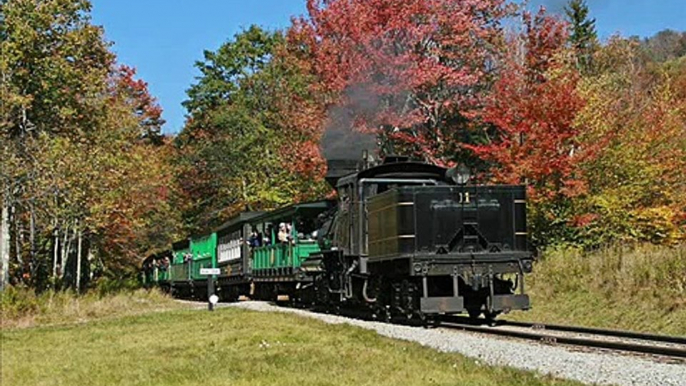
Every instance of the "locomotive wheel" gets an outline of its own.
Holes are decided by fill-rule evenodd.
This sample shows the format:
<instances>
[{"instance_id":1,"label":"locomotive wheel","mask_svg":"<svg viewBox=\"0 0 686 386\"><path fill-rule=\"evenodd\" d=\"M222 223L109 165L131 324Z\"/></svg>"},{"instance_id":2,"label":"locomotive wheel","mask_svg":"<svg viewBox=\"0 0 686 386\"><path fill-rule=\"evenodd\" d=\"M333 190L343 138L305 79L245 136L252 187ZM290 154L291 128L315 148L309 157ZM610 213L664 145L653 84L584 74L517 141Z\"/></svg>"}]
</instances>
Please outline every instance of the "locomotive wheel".
<instances>
[{"instance_id":1,"label":"locomotive wheel","mask_svg":"<svg viewBox=\"0 0 686 386\"><path fill-rule=\"evenodd\" d=\"M496 320L497 315L499 315L499 312L489 312L487 311L483 313L486 320L487 324L492 326L496 324L495 318Z\"/></svg>"},{"instance_id":2,"label":"locomotive wheel","mask_svg":"<svg viewBox=\"0 0 686 386\"><path fill-rule=\"evenodd\" d=\"M392 319L392 316L390 310L390 306L386 306L388 307L376 307L376 308L372 310L372 319L381 322L386 323L390 323Z\"/></svg>"},{"instance_id":3,"label":"locomotive wheel","mask_svg":"<svg viewBox=\"0 0 686 386\"><path fill-rule=\"evenodd\" d=\"M440 327L440 320L439 316L435 315L424 315L423 319L424 321L424 328L435 328Z\"/></svg>"},{"instance_id":4,"label":"locomotive wheel","mask_svg":"<svg viewBox=\"0 0 686 386\"><path fill-rule=\"evenodd\" d=\"M476 321L481 314L481 309L468 309L469 318L473 321Z\"/></svg>"},{"instance_id":5,"label":"locomotive wheel","mask_svg":"<svg viewBox=\"0 0 686 386\"><path fill-rule=\"evenodd\" d=\"M383 311L382 317L382 321L383 321L386 323L391 323L392 319L392 315L389 308L385 308Z\"/></svg>"}]
</instances>

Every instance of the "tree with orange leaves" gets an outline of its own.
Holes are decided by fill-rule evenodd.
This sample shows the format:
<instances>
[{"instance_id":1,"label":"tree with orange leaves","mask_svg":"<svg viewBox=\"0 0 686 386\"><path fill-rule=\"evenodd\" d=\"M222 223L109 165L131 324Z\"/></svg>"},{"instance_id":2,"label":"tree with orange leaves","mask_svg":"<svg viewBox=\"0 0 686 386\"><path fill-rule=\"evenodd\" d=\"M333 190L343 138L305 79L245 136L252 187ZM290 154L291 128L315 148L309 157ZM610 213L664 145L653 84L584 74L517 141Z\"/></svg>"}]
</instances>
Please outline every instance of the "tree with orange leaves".
<instances>
[{"instance_id":1,"label":"tree with orange leaves","mask_svg":"<svg viewBox=\"0 0 686 386\"><path fill-rule=\"evenodd\" d=\"M40 288L53 287L84 289L90 266L96 262L109 273L121 277L134 271L138 258L150 250L161 247L176 232L178 220L169 192L174 190L167 162L169 148L149 144L160 139L161 109L149 93L145 82L135 78L133 69L118 66L100 27L93 25L90 18L91 3L87 0L14 0L0 3L0 62L2 103L0 107L0 203L2 207L0 222L0 288L10 281L20 282Z\"/></svg>"},{"instance_id":2,"label":"tree with orange leaves","mask_svg":"<svg viewBox=\"0 0 686 386\"><path fill-rule=\"evenodd\" d=\"M673 244L686 239L686 119L686 94L680 84L686 74L685 58L660 63L654 62L641 63L639 46L634 42L616 37L597 52L595 59L595 74L582 80L577 91L587 103L575 118L575 126L582 130L578 140L588 146L601 144L593 157L583 160L577 167L586 180L589 192L575 200L575 226L579 228L583 241L591 245L621 240Z\"/></svg>"}]
</instances>

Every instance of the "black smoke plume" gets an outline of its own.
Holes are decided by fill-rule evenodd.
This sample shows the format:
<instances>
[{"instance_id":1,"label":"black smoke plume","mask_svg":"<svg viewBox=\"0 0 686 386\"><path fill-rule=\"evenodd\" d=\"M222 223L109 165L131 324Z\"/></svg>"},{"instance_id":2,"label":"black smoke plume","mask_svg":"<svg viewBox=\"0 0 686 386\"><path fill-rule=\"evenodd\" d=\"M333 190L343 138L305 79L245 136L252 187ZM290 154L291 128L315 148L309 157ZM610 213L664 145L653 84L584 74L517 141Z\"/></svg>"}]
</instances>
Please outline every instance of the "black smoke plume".
<instances>
[{"instance_id":1,"label":"black smoke plume","mask_svg":"<svg viewBox=\"0 0 686 386\"><path fill-rule=\"evenodd\" d=\"M344 98L346 103L331 107L328 111L328 123L322 139L322 153L327 160L360 160L362 152L366 150L371 154L377 154L377 139L375 134L360 132L354 129L355 118L370 116L379 108L379 98L364 85L355 85L346 90Z\"/></svg>"}]
</instances>

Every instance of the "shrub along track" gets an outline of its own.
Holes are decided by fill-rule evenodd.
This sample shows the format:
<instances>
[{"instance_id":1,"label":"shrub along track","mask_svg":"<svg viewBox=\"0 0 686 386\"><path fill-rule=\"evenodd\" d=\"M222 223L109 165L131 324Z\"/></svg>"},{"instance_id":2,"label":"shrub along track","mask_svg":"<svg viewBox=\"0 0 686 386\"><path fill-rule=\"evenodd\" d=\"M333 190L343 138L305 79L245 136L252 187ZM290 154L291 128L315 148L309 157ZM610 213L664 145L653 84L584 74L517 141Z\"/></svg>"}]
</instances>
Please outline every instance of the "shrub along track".
<instances>
[{"instance_id":1,"label":"shrub along track","mask_svg":"<svg viewBox=\"0 0 686 386\"><path fill-rule=\"evenodd\" d=\"M482 320L475 321L464 317L452 316L441 317L438 326L491 335L511 337L521 339L539 341L546 343L560 344L628 352L686 359L686 338L682 337L640 333L631 331L615 330L575 326L536 323L532 322L497 321L487 325L488 321Z\"/></svg>"}]
</instances>

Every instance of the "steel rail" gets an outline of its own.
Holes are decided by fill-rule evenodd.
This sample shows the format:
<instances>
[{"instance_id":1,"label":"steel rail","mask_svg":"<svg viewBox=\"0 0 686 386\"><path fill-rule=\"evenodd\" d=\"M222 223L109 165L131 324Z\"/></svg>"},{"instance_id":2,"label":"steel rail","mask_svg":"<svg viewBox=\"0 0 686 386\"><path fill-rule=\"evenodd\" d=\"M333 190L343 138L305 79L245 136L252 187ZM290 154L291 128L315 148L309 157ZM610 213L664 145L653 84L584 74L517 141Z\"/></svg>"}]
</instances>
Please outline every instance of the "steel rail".
<instances>
[{"instance_id":1,"label":"steel rail","mask_svg":"<svg viewBox=\"0 0 686 386\"><path fill-rule=\"evenodd\" d=\"M442 321L440 326L493 335L512 337L528 340L542 341L548 343L553 343L607 349L623 351L646 354L650 354L681 358L686 358L686 348L663 346L651 345L621 341L614 341L555 335L534 332L499 329L496 327L490 327Z\"/></svg>"},{"instance_id":2,"label":"steel rail","mask_svg":"<svg viewBox=\"0 0 686 386\"><path fill-rule=\"evenodd\" d=\"M529 322L524 322L504 320L497 320L493 322L497 326L510 326L530 328L538 330L543 330L590 334L601 336L608 336L665 343L682 344L686 345L686 337L647 333L623 330L618 330L590 327ZM473 320L462 316L444 316L443 320L456 323L471 324L479 323L484 324L489 322L484 319Z\"/></svg>"},{"instance_id":3,"label":"steel rail","mask_svg":"<svg viewBox=\"0 0 686 386\"><path fill-rule=\"evenodd\" d=\"M504 325L510 326L527 327L535 329L555 331L584 333L604 336L608 336L658 342L672 343L677 344L686 344L686 337L672 336L658 334L644 333L630 331L576 326L522 322L504 320L500 322Z\"/></svg>"}]
</instances>

